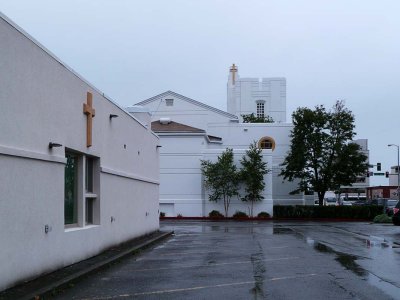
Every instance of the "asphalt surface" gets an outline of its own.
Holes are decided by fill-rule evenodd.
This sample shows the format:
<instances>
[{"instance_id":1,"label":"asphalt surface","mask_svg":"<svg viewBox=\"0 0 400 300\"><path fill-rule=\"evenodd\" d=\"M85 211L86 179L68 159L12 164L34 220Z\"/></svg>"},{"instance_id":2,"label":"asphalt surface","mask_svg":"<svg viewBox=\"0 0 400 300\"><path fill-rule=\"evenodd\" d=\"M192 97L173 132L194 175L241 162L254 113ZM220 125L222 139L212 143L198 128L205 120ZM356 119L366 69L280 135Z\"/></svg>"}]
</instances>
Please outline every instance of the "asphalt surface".
<instances>
[{"instance_id":1,"label":"asphalt surface","mask_svg":"<svg viewBox=\"0 0 400 300\"><path fill-rule=\"evenodd\" d=\"M217 222L163 221L160 229L164 231L174 230L175 234L155 247L123 260L118 264L83 279L57 295L55 299L309 299L400 299L400 227L365 223L276 222Z\"/></svg>"},{"instance_id":2,"label":"asphalt surface","mask_svg":"<svg viewBox=\"0 0 400 300\"><path fill-rule=\"evenodd\" d=\"M22 300L37 299L48 299L53 293L57 293L69 286L73 286L74 282L78 282L86 276L117 263L125 257L137 254L140 251L170 236L173 232L164 232L156 231L156 232L136 238L117 246L108 249L95 256L88 259L39 277L35 279L21 284L12 288L0 292L0 300L13 300L18 299ZM1 265L0 267L0 277L1 275Z\"/></svg>"}]
</instances>

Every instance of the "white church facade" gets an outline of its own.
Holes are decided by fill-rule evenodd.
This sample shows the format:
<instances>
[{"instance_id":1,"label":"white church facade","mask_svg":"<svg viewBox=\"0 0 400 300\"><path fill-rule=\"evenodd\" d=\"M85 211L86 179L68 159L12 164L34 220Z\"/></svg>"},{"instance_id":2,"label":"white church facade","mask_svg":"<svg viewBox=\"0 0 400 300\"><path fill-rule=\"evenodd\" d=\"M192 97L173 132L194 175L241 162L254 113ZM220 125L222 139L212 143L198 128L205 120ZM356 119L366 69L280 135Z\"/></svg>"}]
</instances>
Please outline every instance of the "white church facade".
<instances>
[{"instance_id":1,"label":"white church facade","mask_svg":"<svg viewBox=\"0 0 400 300\"><path fill-rule=\"evenodd\" d=\"M0 291L21 282L90 257L110 247L158 230L159 226L158 208L159 178L159 139L145 124L145 119L137 119L121 108L73 71L5 16L0 14L0 214L0 256L1 264Z\"/></svg>"},{"instance_id":2,"label":"white church facade","mask_svg":"<svg viewBox=\"0 0 400 300\"><path fill-rule=\"evenodd\" d=\"M151 114L152 124L148 124L160 138L160 207L160 212L164 212L168 216L184 216L197 217L208 216L209 211L216 210L223 212L223 203L209 202L207 192L203 184L204 179L201 172L201 160L207 160L216 161L217 157L227 148L233 148L235 162L239 167L239 162L251 143L255 141L262 150L263 158L271 172L264 177L266 187L263 194L264 200L255 204L254 215L264 210L272 215L274 205L301 205L306 203L302 194L290 195L295 188L295 183L285 182L279 175L282 163L290 145L290 131L294 125L286 122L286 80L282 78L265 78L261 80L257 78L240 78L237 71L237 67L233 65L228 78L228 97L227 106L233 113L226 112L171 91L166 92L140 102L135 106L128 108L133 114L139 110L148 110ZM241 115L252 113L259 117L269 115L274 119L274 123L242 123ZM233 198L228 214L232 215L237 211L249 213L249 204Z\"/></svg>"}]
</instances>

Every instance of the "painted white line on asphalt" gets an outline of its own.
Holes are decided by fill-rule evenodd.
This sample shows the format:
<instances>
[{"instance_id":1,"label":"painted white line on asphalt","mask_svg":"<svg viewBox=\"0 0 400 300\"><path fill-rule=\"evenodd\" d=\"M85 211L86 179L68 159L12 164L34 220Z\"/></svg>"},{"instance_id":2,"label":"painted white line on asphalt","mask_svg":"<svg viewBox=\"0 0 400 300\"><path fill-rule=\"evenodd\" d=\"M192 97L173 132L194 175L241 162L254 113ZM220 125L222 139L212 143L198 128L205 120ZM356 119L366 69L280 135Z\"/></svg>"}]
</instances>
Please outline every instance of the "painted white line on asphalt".
<instances>
[{"instance_id":1,"label":"painted white line on asphalt","mask_svg":"<svg viewBox=\"0 0 400 300\"><path fill-rule=\"evenodd\" d=\"M247 260L245 261L229 262L219 263L205 264L207 265L201 264L203 265L191 265L175 267L157 268L140 269L132 270L133 272L152 271L164 270L181 269L189 268L208 267L212 267L224 265L244 264L248 263L252 263L252 261L251 260ZM270 262L287 260L298 259L301 257L284 257L282 258L267 259L259 260L255 260L257 261Z\"/></svg>"},{"instance_id":2,"label":"painted white line on asphalt","mask_svg":"<svg viewBox=\"0 0 400 300\"><path fill-rule=\"evenodd\" d=\"M213 253L217 251L203 250L205 251L198 251L186 252L188 251L182 252L171 252L162 254L158 254L155 256L168 256L181 255L200 254L204 254ZM272 249L280 249L287 248L290 246L279 246L275 247L270 247L264 248L265 250ZM224 253L236 253L238 252L232 251L225 251ZM141 260L146 260L152 259L152 257L148 257L143 259ZM161 249L164 250L166 249Z\"/></svg>"},{"instance_id":3,"label":"painted white line on asphalt","mask_svg":"<svg viewBox=\"0 0 400 300\"><path fill-rule=\"evenodd\" d=\"M152 291L138 293L126 294L105 297L83 298L80 300L105 300L122 298L142 296L157 295L171 293L176 293L180 292L193 291L205 289L216 288L226 287L255 284L255 281L245 281L243 282L229 283L213 285L203 286L192 287L166 290ZM280 277L272 278L263 281L268 281L290 280L315 276L318 274L310 273L312 274L307 274L295 276Z\"/></svg>"}]
</instances>

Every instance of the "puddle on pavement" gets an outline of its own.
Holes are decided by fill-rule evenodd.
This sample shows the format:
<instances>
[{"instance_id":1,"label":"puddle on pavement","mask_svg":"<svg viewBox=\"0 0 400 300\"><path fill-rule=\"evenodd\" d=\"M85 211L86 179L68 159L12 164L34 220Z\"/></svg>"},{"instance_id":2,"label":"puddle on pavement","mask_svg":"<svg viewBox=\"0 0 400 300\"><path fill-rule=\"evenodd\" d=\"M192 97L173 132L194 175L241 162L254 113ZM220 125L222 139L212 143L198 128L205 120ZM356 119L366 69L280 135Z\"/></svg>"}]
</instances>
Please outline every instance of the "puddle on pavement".
<instances>
[{"instance_id":1,"label":"puddle on pavement","mask_svg":"<svg viewBox=\"0 0 400 300\"><path fill-rule=\"evenodd\" d=\"M335 254L336 256L335 260L339 262L342 266L358 275L358 276L362 276L365 277L369 273L361 267L356 263L357 258L356 256L343 253L335 251L331 248L322 243L316 242L311 239L309 239L308 244L312 244L311 243L312 240L314 242L312 243L314 247L318 252Z\"/></svg>"},{"instance_id":2,"label":"puddle on pavement","mask_svg":"<svg viewBox=\"0 0 400 300\"><path fill-rule=\"evenodd\" d=\"M273 234L292 234L294 233L292 229L283 227L274 227L273 230Z\"/></svg>"},{"instance_id":3,"label":"puddle on pavement","mask_svg":"<svg viewBox=\"0 0 400 300\"><path fill-rule=\"evenodd\" d=\"M306 238L306 242L316 250L322 253L328 253L336 255L335 261L336 260L346 269L351 271L357 275L366 279L368 283L376 287L381 290L395 299L400 299L400 288L394 284L383 279L371 273L360 266L356 261L358 258L357 256L344 253L334 250L328 246L322 243L316 241L310 238ZM368 239L367 247L372 247L376 246L382 248L387 248L387 241L374 242L372 243Z\"/></svg>"}]
</instances>

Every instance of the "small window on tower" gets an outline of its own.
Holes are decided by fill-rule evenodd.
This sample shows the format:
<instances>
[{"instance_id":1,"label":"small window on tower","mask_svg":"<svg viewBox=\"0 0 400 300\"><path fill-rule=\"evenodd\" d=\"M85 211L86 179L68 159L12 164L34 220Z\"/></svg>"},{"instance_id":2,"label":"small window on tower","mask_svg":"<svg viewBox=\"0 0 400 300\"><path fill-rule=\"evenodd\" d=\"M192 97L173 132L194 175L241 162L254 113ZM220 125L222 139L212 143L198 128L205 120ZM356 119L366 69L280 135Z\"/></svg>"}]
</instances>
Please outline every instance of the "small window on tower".
<instances>
[{"instance_id":1,"label":"small window on tower","mask_svg":"<svg viewBox=\"0 0 400 300\"><path fill-rule=\"evenodd\" d=\"M263 118L264 116L264 103L257 103L257 117L259 118Z\"/></svg>"},{"instance_id":2,"label":"small window on tower","mask_svg":"<svg viewBox=\"0 0 400 300\"><path fill-rule=\"evenodd\" d=\"M173 100L175 99L165 99L166 103L166 106L173 106Z\"/></svg>"}]
</instances>

